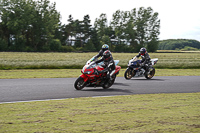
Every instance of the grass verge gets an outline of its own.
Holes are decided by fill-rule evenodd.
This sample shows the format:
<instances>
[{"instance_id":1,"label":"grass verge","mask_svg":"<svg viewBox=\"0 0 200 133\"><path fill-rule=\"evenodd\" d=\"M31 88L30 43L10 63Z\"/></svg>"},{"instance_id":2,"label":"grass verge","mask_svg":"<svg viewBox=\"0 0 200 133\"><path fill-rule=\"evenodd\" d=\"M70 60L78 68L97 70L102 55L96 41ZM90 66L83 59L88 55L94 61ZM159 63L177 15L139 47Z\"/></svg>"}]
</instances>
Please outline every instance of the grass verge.
<instances>
[{"instance_id":1,"label":"grass verge","mask_svg":"<svg viewBox=\"0 0 200 133\"><path fill-rule=\"evenodd\" d=\"M67 78L78 77L81 73L81 69L20 69L18 70L0 70L0 79L6 79L23 78ZM200 76L200 69L156 69L156 73L155 76ZM122 77L123 77L124 73L126 69L121 69L119 75L117 76Z\"/></svg>"},{"instance_id":2,"label":"grass verge","mask_svg":"<svg viewBox=\"0 0 200 133\"><path fill-rule=\"evenodd\" d=\"M37 133L42 132L46 133L61 132L68 132L72 133L79 132L92 132L97 133L101 132L126 133L133 132L131 133L141 132L145 133L178 132L200 132L200 93L190 93L186 94L182 93L183 94L155 94L141 95L119 96L110 97L82 98L59 100L31 102L0 104L0 132L18 132L22 133L33 132Z\"/></svg>"},{"instance_id":3,"label":"grass verge","mask_svg":"<svg viewBox=\"0 0 200 133\"><path fill-rule=\"evenodd\" d=\"M81 69L85 64L85 62L98 53L38 53L14 52L0 52L0 68L1 70L22 69ZM190 53L149 53L152 59L155 58L159 58L158 62L155 66L155 68L166 69L166 68L171 69L192 69L190 68L196 69L200 69L200 52L194 52ZM113 58L116 60L120 60L119 64L122 68L126 68L129 60L138 54L139 53L113 53Z\"/></svg>"},{"instance_id":4,"label":"grass verge","mask_svg":"<svg viewBox=\"0 0 200 133\"><path fill-rule=\"evenodd\" d=\"M28 102L4 104L0 104L0 132L18 132L22 133L33 132L37 133L42 132L46 133L61 132L116 132L114 133L123 132L146 132L150 133L167 132L200 132L200 93L191 93L185 94L158 94L138 95L122 96L93 98L82 98L34 102ZM36 68L50 68L54 66L61 68L71 65L72 66L83 66L87 59L88 59L97 53L84 53L80 54L74 53L4 53L3 51L0 55L0 69L14 69L29 68L36 66ZM80 69L25 69L23 70L0 70L0 78L64 78L77 77L81 74ZM153 59L159 57L159 64L156 65L161 68L182 68L199 68L199 53L183 54L176 53L170 54L154 53L156 54L150 54ZM200 69L156 69L156 76L200 76ZM128 60L134 56L134 54L123 54L113 53L114 58L119 59L122 66L126 66ZM122 77L125 70L123 68L118 76Z\"/></svg>"}]
</instances>

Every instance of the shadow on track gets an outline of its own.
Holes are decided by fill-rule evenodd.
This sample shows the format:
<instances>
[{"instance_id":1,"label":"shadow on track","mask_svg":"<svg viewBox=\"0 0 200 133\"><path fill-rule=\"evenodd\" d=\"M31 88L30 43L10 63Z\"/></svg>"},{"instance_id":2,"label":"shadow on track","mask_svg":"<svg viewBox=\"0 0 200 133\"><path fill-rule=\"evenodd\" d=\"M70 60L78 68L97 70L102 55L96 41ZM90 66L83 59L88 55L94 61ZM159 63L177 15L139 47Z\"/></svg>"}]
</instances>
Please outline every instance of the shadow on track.
<instances>
[{"instance_id":1,"label":"shadow on track","mask_svg":"<svg viewBox=\"0 0 200 133\"><path fill-rule=\"evenodd\" d=\"M130 86L130 85L122 83L114 83L113 85L126 86Z\"/></svg>"},{"instance_id":2,"label":"shadow on track","mask_svg":"<svg viewBox=\"0 0 200 133\"><path fill-rule=\"evenodd\" d=\"M133 78L129 80L135 80L140 81L138 80L145 81L165 81L165 79L149 79L143 78L145 79L139 78Z\"/></svg>"},{"instance_id":3,"label":"shadow on track","mask_svg":"<svg viewBox=\"0 0 200 133\"><path fill-rule=\"evenodd\" d=\"M129 93L133 93L131 91L123 89L113 88L115 87L111 88L113 87L107 89L99 88L93 88L89 89L89 87L86 89L80 90L82 91L86 91L91 92L89 91L93 92L91 91L98 92L118 92Z\"/></svg>"},{"instance_id":4,"label":"shadow on track","mask_svg":"<svg viewBox=\"0 0 200 133\"><path fill-rule=\"evenodd\" d=\"M114 83L113 86L109 87L111 88L105 89L104 89L100 86L95 86L97 87L92 86L88 86L82 90L80 91L92 91L107 92L125 92L129 93L131 92L123 89L115 88L114 89L114 85L121 86L130 86L128 84L120 83Z\"/></svg>"}]
</instances>

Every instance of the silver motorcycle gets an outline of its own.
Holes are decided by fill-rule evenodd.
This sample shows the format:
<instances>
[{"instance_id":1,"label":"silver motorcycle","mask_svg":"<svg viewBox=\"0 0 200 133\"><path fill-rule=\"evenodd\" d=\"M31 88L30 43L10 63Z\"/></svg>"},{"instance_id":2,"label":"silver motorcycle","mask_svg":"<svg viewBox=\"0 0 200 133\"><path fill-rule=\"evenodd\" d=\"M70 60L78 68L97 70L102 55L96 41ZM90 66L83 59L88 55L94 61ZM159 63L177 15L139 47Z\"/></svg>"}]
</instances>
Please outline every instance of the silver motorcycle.
<instances>
[{"instance_id":1,"label":"silver motorcycle","mask_svg":"<svg viewBox=\"0 0 200 133\"><path fill-rule=\"evenodd\" d=\"M129 60L128 67L124 74L125 79L129 80L130 79L133 77L145 77L147 79L151 79L155 74L155 68L153 66L157 63L158 59L158 58L153 59L152 58L148 64L145 64L145 66L141 66L141 60L140 60L136 57L132 58L134 59Z\"/></svg>"}]
</instances>

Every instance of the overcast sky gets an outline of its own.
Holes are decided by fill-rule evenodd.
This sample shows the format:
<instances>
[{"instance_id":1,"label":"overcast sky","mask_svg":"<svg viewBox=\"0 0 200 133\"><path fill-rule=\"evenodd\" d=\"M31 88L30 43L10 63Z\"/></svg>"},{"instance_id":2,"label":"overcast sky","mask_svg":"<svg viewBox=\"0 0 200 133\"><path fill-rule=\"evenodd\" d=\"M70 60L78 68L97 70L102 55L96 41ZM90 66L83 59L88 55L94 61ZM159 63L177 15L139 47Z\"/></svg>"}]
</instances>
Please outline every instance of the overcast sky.
<instances>
[{"instance_id":1,"label":"overcast sky","mask_svg":"<svg viewBox=\"0 0 200 133\"><path fill-rule=\"evenodd\" d=\"M110 22L112 18L113 12L114 14L117 10L126 11L130 11L135 8L143 7L148 8L146 7L151 7L154 12L158 12L160 16L158 16L161 21L160 26L160 37L159 35L160 40L169 39L194 39L200 41L200 0L97 0L49 0L52 2L56 2L56 8L61 14L62 18L61 20L63 24L66 23L70 13L74 19L83 20L83 17L88 14L90 16L91 24L93 25L96 18L100 18L99 17L101 13L105 13L107 16L108 22Z\"/></svg>"}]
</instances>

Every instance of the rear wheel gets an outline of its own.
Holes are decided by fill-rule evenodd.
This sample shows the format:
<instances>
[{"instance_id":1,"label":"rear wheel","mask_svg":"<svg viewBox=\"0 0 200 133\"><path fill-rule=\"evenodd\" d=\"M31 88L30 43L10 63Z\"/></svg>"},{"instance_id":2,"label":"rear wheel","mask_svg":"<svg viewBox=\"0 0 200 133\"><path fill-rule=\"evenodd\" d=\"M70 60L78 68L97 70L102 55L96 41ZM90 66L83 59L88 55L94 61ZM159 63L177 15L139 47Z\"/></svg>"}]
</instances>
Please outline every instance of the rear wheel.
<instances>
[{"instance_id":1,"label":"rear wheel","mask_svg":"<svg viewBox=\"0 0 200 133\"><path fill-rule=\"evenodd\" d=\"M127 69L124 74L125 79L129 80L130 79L134 76L135 76L135 71L130 69Z\"/></svg>"},{"instance_id":2,"label":"rear wheel","mask_svg":"<svg viewBox=\"0 0 200 133\"><path fill-rule=\"evenodd\" d=\"M151 79L155 74L155 68L151 67L153 68L149 68L149 71L145 73L145 78L147 79Z\"/></svg>"},{"instance_id":3,"label":"rear wheel","mask_svg":"<svg viewBox=\"0 0 200 133\"><path fill-rule=\"evenodd\" d=\"M102 87L104 88L102 89L107 89L113 85L116 78L116 74L115 76L114 74L110 80L105 82ZM112 80L111 81L111 79L112 79Z\"/></svg>"},{"instance_id":4,"label":"rear wheel","mask_svg":"<svg viewBox=\"0 0 200 133\"><path fill-rule=\"evenodd\" d=\"M85 80L81 77L80 77L75 81L74 86L76 90L81 90L82 89L86 86L86 82L83 81Z\"/></svg>"}]
</instances>

